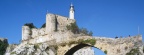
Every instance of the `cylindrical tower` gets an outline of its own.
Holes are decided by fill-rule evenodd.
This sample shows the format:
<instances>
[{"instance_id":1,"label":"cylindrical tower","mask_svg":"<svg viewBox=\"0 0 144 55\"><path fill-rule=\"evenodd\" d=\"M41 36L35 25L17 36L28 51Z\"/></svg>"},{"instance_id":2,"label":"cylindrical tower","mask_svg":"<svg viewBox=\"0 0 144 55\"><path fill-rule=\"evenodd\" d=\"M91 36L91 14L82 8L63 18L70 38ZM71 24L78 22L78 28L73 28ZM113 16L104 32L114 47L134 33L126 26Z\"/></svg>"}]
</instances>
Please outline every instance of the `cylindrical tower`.
<instances>
[{"instance_id":1,"label":"cylindrical tower","mask_svg":"<svg viewBox=\"0 0 144 55\"><path fill-rule=\"evenodd\" d=\"M74 19L74 12L75 12L73 4L71 3L69 14L69 18L72 19Z\"/></svg>"}]
</instances>

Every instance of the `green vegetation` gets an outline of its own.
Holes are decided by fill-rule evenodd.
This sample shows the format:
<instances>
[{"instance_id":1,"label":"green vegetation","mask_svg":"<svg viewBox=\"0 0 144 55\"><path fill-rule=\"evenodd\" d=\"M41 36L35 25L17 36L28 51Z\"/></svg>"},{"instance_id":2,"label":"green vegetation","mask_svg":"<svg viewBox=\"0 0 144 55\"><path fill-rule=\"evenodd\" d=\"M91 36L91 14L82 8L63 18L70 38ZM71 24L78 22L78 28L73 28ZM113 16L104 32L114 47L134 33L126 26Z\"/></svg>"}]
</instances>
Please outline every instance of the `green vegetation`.
<instances>
[{"instance_id":1,"label":"green vegetation","mask_svg":"<svg viewBox=\"0 0 144 55\"><path fill-rule=\"evenodd\" d=\"M105 50L104 53L107 54L107 50Z\"/></svg>"},{"instance_id":2,"label":"green vegetation","mask_svg":"<svg viewBox=\"0 0 144 55\"><path fill-rule=\"evenodd\" d=\"M82 33L89 36L92 36L93 32L91 31L89 31L85 28L80 28L79 31L79 33Z\"/></svg>"},{"instance_id":3,"label":"green vegetation","mask_svg":"<svg viewBox=\"0 0 144 55\"><path fill-rule=\"evenodd\" d=\"M143 54L144 52L144 45L143 47Z\"/></svg>"},{"instance_id":4,"label":"green vegetation","mask_svg":"<svg viewBox=\"0 0 144 55\"><path fill-rule=\"evenodd\" d=\"M46 23L44 23L41 27L41 28L45 28L46 27Z\"/></svg>"},{"instance_id":5,"label":"green vegetation","mask_svg":"<svg viewBox=\"0 0 144 55\"><path fill-rule=\"evenodd\" d=\"M28 26L30 28L35 28L37 27L32 24L34 23L27 23L25 24L24 25L24 26Z\"/></svg>"},{"instance_id":6,"label":"green vegetation","mask_svg":"<svg viewBox=\"0 0 144 55\"><path fill-rule=\"evenodd\" d=\"M79 29L75 21L74 23L70 23L72 24L66 26L68 30L70 30L74 33L78 33L78 29Z\"/></svg>"},{"instance_id":7,"label":"green vegetation","mask_svg":"<svg viewBox=\"0 0 144 55\"><path fill-rule=\"evenodd\" d=\"M91 43L89 44L94 45L96 41L95 39L86 39L88 40L83 40L82 43Z\"/></svg>"},{"instance_id":8,"label":"green vegetation","mask_svg":"<svg viewBox=\"0 0 144 55\"><path fill-rule=\"evenodd\" d=\"M96 41L95 39L88 39L86 40L80 39L77 41L73 41L69 42L68 46L69 45L70 46L72 44L80 44L81 43L88 44L88 43L92 45L95 45Z\"/></svg>"},{"instance_id":9,"label":"green vegetation","mask_svg":"<svg viewBox=\"0 0 144 55\"><path fill-rule=\"evenodd\" d=\"M8 43L2 42L0 39L0 54L4 55L5 52L8 45Z\"/></svg>"},{"instance_id":10,"label":"green vegetation","mask_svg":"<svg viewBox=\"0 0 144 55\"><path fill-rule=\"evenodd\" d=\"M133 49L131 49L131 51L125 55L140 55L139 49L137 48Z\"/></svg>"},{"instance_id":11,"label":"green vegetation","mask_svg":"<svg viewBox=\"0 0 144 55\"><path fill-rule=\"evenodd\" d=\"M93 32L91 31L89 31L85 28L79 28L76 23L75 21L74 23L70 23L72 24L66 26L69 31L70 29L73 33L78 34L78 33L82 33L86 35L92 36Z\"/></svg>"},{"instance_id":12,"label":"green vegetation","mask_svg":"<svg viewBox=\"0 0 144 55\"><path fill-rule=\"evenodd\" d=\"M119 38L117 37L116 35L115 39Z\"/></svg>"},{"instance_id":13,"label":"green vegetation","mask_svg":"<svg viewBox=\"0 0 144 55\"><path fill-rule=\"evenodd\" d=\"M11 52L11 54L16 54L16 52Z\"/></svg>"},{"instance_id":14,"label":"green vegetation","mask_svg":"<svg viewBox=\"0 0 144 55\"><path fill-rule=\"evenodd\" d=\"M37 45L36 43L34 46L34 50L35 48L37 50L39 47L38 43Z\"/></svg>"}]
</instances>

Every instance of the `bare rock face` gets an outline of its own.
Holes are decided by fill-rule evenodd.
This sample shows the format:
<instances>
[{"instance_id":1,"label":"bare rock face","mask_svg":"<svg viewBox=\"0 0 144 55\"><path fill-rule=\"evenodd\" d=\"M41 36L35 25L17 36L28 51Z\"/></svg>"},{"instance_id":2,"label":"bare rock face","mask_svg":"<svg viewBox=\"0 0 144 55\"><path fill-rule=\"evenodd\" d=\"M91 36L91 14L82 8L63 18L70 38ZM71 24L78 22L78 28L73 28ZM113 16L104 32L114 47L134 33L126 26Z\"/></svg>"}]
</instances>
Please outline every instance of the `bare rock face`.
<instances>
[{"instance_id":1,"label":"bare rock face","mask_svg":"<svg viewBox=\"0 0 144 55\"><path fill-rule=\"evenodd\" d=\"M80 49L73 54L74 55L94 55L94 50L90 47L86 47L81 49Z\"/></svg>"},{"instance_id":2,"label":"bare rock face","mask_svg":"<svg viewBox=\"0 0 144 55\"><path fill-rule=\"evenodd\" d=\"M32 31L32 38L34 38L38 36L39 35L38 30L39 29L33 28Z\"/></svg>"},{"instance_id":3,"label":"bare rock face","mask_svg":"<svg viewBox=\"0 0 144 55\"><path fill-rule=\"evenodd\" d=\"M11 44L7 47L5 55L10 55L10 53L19 45L15 44Z\"/></svg>"},{"instance_id":4,"label":"bare rock face","mask_svg":"<svg viewBox=\"0 0 144 55\"><path fill-rule=\"evenodd\" d=\"M41 36L45 35L45 28L41 28L40 30L39 28L39 35Z\"/></svg>"},{"instance_id":5,"label":"bare rock face","mask_svg":"<svg viewBox=\"0 0 144 55\"><path fill-rule=\"evenodd\" d=\"M56 53L56 51L54 47L48 47L50 46L46 43L41 43L39 44L24 44L26 45L21 44L17 46L15 47L17 48L15 48L11 51L8 52L8 50L5 55L55 55ZM9 50L10 50L10 49L9 48Z\"/></svg>"}]
</instances>

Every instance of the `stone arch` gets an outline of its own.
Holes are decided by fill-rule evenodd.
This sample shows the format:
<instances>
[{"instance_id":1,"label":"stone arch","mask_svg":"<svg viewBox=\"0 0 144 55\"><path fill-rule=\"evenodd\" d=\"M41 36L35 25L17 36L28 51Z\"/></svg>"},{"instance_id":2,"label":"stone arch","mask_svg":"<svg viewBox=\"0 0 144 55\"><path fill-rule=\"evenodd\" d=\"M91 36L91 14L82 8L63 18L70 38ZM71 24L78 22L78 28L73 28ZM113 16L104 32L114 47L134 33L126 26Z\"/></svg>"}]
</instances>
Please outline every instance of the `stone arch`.
<instances>
[{"instance_id":1,"label":"stone arch","mask_svg":"<svg viewBox=\"0 0 144 55\"><path fill-rule=\"evenodd\" d=\"M104 38L96 37L92 38L94 37L88 37L84 36L82 37L78 37L68 41L70 42L68 43L64 46L59 46L58 49L57 54L60 55L71 55L78 50L82 48L87 46L94 47L101 50L102 51L107 55L125 55L131 51L132 49L136 49L136 46L140 51L140 52L142 51L140 47L143 45L141 45L142 43L142 36L136 36L124 38L120 38L116 39L112 38ZM94 41L96 42L93 42Z\"/></svg>"},{"instance_id":2,"label":"stone arch","mask_svg":"<svg viewBox=\"0 0 144 55\"><path fill-rule=\"evenodd\" d=\"M77 45L68 50L64 55L72 55L78 50L85 47L92 47L96 48L100 50L100 49L92 45L81 43ZM101 51L102 51L102 50L101 49ZM104 52L104 51L103 50L103 52Z\"/></svg>"}]
</instances>

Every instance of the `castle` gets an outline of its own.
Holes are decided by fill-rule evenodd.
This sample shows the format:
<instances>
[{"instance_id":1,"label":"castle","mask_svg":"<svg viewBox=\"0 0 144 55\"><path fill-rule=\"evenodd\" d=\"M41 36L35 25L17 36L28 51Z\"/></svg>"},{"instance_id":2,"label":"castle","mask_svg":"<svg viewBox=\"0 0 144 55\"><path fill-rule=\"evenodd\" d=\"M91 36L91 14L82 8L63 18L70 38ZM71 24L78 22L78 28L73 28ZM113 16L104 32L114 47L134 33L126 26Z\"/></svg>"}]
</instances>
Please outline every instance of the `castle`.
<instances>
[{"instance_id":1,"label":"castle","mask_svg":"<svg viewBox=\"0 0 144 55\"><path fill-rule=\"evenodd\" d=\"M54 14L48 13L46 15L46 24L44 24L44 27L40 28L40 29L32 27L31 27L28 25L26 25L22 26L22 41L33 39L37 40L38 39L40 39L38 38L42 36L43 37L50 35L53 35L51 34L55 35L56 34L52 34L57 31L58 32L60 33L68 31L66 29L67 24L68 25L70 25L70 23L74 23L75 22L74 15L74 7L72 3L70 6L69 14L69 18L67 17L62 16ZM69 35L65 33L67 35L63 35L65 36ZM38 42L40 41L36 41Z\"/></svg>"},{"instance_id":2,"label":"castle","mask_svg":"<svg viewBox=\"0 0 144 55\"><path fill-rule=\"evenodd\" d=\"M76 21L74 18L74 7L71 3L69 14L69 18L67 17L62 16L54 14L47 13L46 16L46 23L41 27L43 28L34 28L36 27L32 24L26 24L23 26L22 27L22 42L18 45L9 45L7 48L6 54L4 55L73 55L71 54L78 55L83 55L85 54L90 55L94 55L94 51L90 48L93 47L97 48L99 49L105 53L105 54L110 55L133 55L131 54L138 55L144 55L144 49L142 41L142 35L133 36L125 38L120 38L114 39L116 38L110 38L94 36L95 37L91 36L81 35L81 33L79 34L74 34L72 31L68 30L67 25L70 25Z\"/></svg>"}]
</instances>

